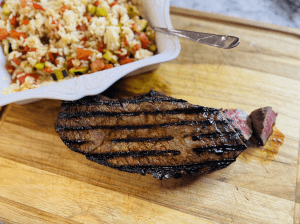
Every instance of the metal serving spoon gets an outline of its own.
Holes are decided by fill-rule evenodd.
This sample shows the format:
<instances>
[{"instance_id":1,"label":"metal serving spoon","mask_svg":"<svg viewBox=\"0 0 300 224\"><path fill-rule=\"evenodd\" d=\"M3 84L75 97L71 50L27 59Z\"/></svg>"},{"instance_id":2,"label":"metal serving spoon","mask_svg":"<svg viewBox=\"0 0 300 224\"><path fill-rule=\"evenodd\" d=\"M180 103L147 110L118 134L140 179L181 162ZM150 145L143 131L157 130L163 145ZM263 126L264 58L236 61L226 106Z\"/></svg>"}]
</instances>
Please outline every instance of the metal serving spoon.
<instances>
[{"instance_id":1,"label":"metal serving spoon","mask_svg":"<svg viewBox=\"0 0 300 224\"><path fill-rule=\"evenodd\" d=\"M154 27L156 31L185 38L189 39L196 42L208 45L225 49L230 49L236 47L240 42L240 41L238 37L231 36L219 35L204 33L190 31L178 30L170 30L166 28Z\"/></svg>"}]
</instances>

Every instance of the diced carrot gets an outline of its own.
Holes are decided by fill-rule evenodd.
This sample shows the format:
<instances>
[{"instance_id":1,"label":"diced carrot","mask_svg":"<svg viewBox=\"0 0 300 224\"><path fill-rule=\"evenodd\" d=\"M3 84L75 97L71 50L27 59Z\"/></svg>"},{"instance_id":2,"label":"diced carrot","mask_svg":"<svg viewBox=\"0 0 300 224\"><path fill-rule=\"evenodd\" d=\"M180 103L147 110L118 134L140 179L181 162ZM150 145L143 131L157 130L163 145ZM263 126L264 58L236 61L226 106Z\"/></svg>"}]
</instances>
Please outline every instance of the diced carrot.
<instances>
[{"instance_id":1,"label":"diced carrot","mask_svg":"<svg viewBox=\"0 0 300 224\"><path fill-rule=\"evenodd\" d=\"M21 36L23 36L24 40L26 38L26 34L22 32L18 32L14 30L11 30L10 32L10 36L14 38L20 39Z\"/></svg>"},{"instance_id":2,"label":"diced carrot","mask_svg":"<svg viewBox=\"0 0 300 224\"><path fill-rule=\"evenodd\" d=\"M84 41L84 43L87 39L87 37L85 36L79 41Z\"/></svg>"},{"instance_id":3,"label":"diced carrot","mask_svg":"<svg viewBox=\"0 0 300 224\"><path fill-rule=\"evenodd\" d=\"M27 74L26 72L26 74L18 78L19 81L21 85L22 84L25 82L25 78L30 76L34 78L35 79L35 83L36 82L39 76L38 74Z\"/></svg>"},{"instance_id":4,"label":"diced carrot","mask_svg":"<svg viewBox=\"0 0 300 224\"><path fill-rule=\"evenodd\" d=\"M116 54L116 56L120 59L122 59L128 57L130 53L128 51L126 55L124 55ZM120 48L118 51L122 52L122 51Z\"/></svg>"},{"instance_id":5,"label":"diced carrot","mask_svg":"<svg viewBox=\"0 0 300 224\"><path fill-rule=\"evenodd\" d=\"M30 50L28 46L26 46L21 49L22 53L22 55L26 55L29 50Z\"/></svg>"},{"instance_id":6,"label":"diced carrot","mask_svg":"<svg viewBox=\"0 0 300 224\"><path fill-rule=\"evenodd\" d=\"M97 0L94 4L96 7L101 3Z\"/></svg>"},{"instance_id":7,"label":"diced carrot","mask_svg":"<svg viewBox=\"0 0 300 224\"><path fill-rule=\"evenodd\" d=\"M77 58L80 60L89 60L89 56L94 52L90 50L81 49L77 49Z\"/></svg>"},{"instance_id":8,"label":"diced carrot","mask_svg":"<svg viewBox=\"0 0 300 224\"><path fill-rule=\"evenodd\" d=\"M50 67L46 67L44 70L45 72L49 73L53 72L52 71Z\"/></svg>"},{"instance_id":9,"label":"diced carrot","mask_svg":"<svg viewBox=\"0 0 300 224\"><path fill-rule=\"evenodd\" d=\"M79 25L76 27L78 31L87 31L88 29L87 25L85 24L80 25L82 26Z\"/></svg>"},{"instance_id":10,"label":"diced carrot","mask_svg":"<svg viewBox=\"0 0 300 224\"><path fill-rule=\"evenodd\" d=\"M142 44L143 49L147 49L147 46L150 42L148 38L144 32L143 32L141 33L140 33L139 37L140 37Z\"/></svg>"},{"instance_id":11,"label":"diced carrot","mask_svg":"<svg viewBox=\"0 0 300 224\"><path fill-rule=\"evenodd\" d=\"M124 42L125 46L129 46L129 41L128 41L126 36L124 36Z\"/></svg>"},{"instance_id":12,"label":"diced carrot","mask_svg":"<svg viewBox=\"0 0 300 224\"><path fill-rule=\"evenodd\" d=\"M7 72L8 71L11 73L13 73L15 69L15 67L11 65L6 65Z\"/></svg>"},{"instance_id":13,"label":"diced carrot","mask_svg":"<svg viewBox=\"0 0 300 224\"><path fill-rule=\"evenodd\" d=\"M25 80L26 76L24 76L26 75L22 76L16 79L20 80L19 81L21 85L25 82Z\"/></svg>"},{"instance_id":14,"label":"diced carrot","mask_svg":"<svg viewBox=\"0 0 300 224\"><path fill-rule=\"evenodd\" d=\"M10 21L10 24L15 27L18 25L17 18L16 14L15 17L14 15Z\"/></svg>"},{"instance_id":15,"label":"diced carrot","mask_svg":"<svg viewBox=\"0 0 300 224\"><path fill-rule=\"evenodd\" d=\"M9 70L15 69L15 67L11 65L6 65L6 69L11 69Z\"/></svg>"},{"instance_id":16,"label":"diced carrot","mask_svg":"<svg viewBox=\"0 0 300 224\"><path fill-rule=\"evenodd\" d=\"M134 22L132 25L132 30L135 32L133 33L137 33L136 30L136 24Z\"/></svg>"},{"instance_id":17,"label":"diced carrot","mask_svg":"<svg viewBox=\"0 0 300 224\"><path fill-rule=\"evenodd\" d=\"M55 20L52 16L52 22L51 23L52 25L57 24L57 20Z\"/></svg>"},{"instance_id":18,"label":"diced carrot","mask_svg":"<svg viewBox=\"0 0 300 224\"><path fill-rule=\"evenodd\" d=\"M29 19L25 19L22 24L24 25L28 25L30 22L30 20Z\"/></svg>"},{"instance_id":19,"label":"diced carrot","mask_svg":"<svg viewBox=\"0 0 300 224\"><path fill-rule=\"evenodd\" d=\"M111 2L110 7L113 7L115 5L119 5L118 1L116 1L112 3Z\"/></svg>"},{"instance_id":20,"label":"diced carrot","mask_svg":"<svg viewBox=\"0 0 300 224\"><path fill-rule=\"evenodd\" d=\"M33 3L34 10L35 9L44 11L44 8L40 5L36 3Z\"/></svg>"},{"instance_id":21,"label":"diced carrot","mask_svg":"<svg viewBox=\"0 0 300 224\"><path fill-rule=\"evenodd\" d=\"M67 10L69 10L71 9L67 6L63 4L64 5L60 8L63 13Z\"/></svg>"},{"instance_id":22,"label":"diced carrot","mask_svg":"<svg viewBox=\"0 0 300 224\"><path fill-rule=\"evenodd\" d=\"M0 28L0 40L3 40L7 38L8 34L9 34L5 28Z\"/></svg>"},{"instance_id":23,"label":"diced carrot","mask_svg":"<svg viewBox=\"0 0 300 224\"><path fill-rule=\"evenodd\" d=\"M124 55L116 54L116 56L120 59L126 58L128 55Z\"/></svg>"},{"instance_id":24,"label":"diced carrot","mask_svg":"<svg viewBox=\"0 0 300 224\"><path fill-rule=\"evenodd\" d=\"M122 65L134 62L134 59L130 58L126 57L128 58L124 58L119 60L119 64Z\"/></svg>"},{"instance_id":25,"label":"diced carrot","mask_svg":"<svg viewBox=\"0 0 300 224\"><path fill-rule=\"evenodd\" d=\"M29 49L30 52L34 52L38 49L34 48Z\"/></svg>"},{"instance_id":26,"label":"diced carrot","mask_svg":"<svg viewBox=\"0 0 300 224\"><path fill-rule=\"evenodd\" d=\"M131 49L133 50L131 50L133 54L137 53L135 52L142 48L141 44L137 44Z\"/></svg>"},{"instance_id":27,"label":"diced carrot","mask_svg":"<svg viewBox=\"0 0 300 224\"><path fill-rule=\"evenodd\" d=\"M45 58L41 58L40 62L41 61L43 63L47 62L46 61L46 59Z\"/></svg>"},{"instance_id":28,"label":"diced carrot","mask_svg":"<svg viewBox=\"0 0 300 224\"><path fill-rule=\"evenodd\" d=\"M69 67L74 67L73 62L71 62L75 59L71 58L68 60L67 60Z\"/></svg>"},{"instance_id":29,"label":"diced carrot","mask_svg":"<svg viewBox=\"0 0 300 224\"><path fill-rule=\"evenodd\" d=\"M21 6L23 8L25 8L27 5L27 1L25 0L20 0Z\"/></svg>"},{"instance_id":30,"label":"diced carrot","mask_svg":"<svg viewBox=\"0 0 300 224\"><path fill-rule=\"evenodd\" d=\"M95 72L103 70L105 67L104 60L102 57L101 59L97 59L93 62L92 62L90 66L93 72Z\"/></svg>"},{"instance_id":31,"label":"diced carrot","mask_svg":"<svg viewBox=\"0 0 300 224\"><path fill-rule=\"evenodd\" d=\"M113 68L113 65L111 64L105 64L104 70Z\"/></svg>"},{"instance_id":32,"label":"diced carrot","mask_svg":"<svg viewBox=\"0 0 300 224\"><path fill-rule=\"evenodd\" d=\"M106 47L106 44L102 43L104 42L99 42L98 45L98 49L97 50L101 53L103 53L103 51Z\"/></svg>"},{"instance_id":33,"label":"diced carrot","mask_svg":"<svg viewBox=\"0 0 300 224\"><path fill-rule=\"evenodd\" d=\"M13 61L13 62L18 65L21 65L21 61L16 58L15 58L11 60Z\"/></svg>"},{"instance_id":34,"label":"diced carrot","mask_svg":"<svg viewBox=\"0 0 300 224\"><path fill-rule=\"evenodd\" d=\"M49 52L48 54L51 62L54 64L55 64L55 58L53 54L54 53Z\"/></svg>"},{"instance_id":35,"label":"diced carrot","mask_svg":"<svg viewBox=\"0 0 300 224\"><path fill-rule=\"evenodd\" d=\"M88 21L89 23L92 18L92 16L86 16Z\"/></svg>"}]
</instances>

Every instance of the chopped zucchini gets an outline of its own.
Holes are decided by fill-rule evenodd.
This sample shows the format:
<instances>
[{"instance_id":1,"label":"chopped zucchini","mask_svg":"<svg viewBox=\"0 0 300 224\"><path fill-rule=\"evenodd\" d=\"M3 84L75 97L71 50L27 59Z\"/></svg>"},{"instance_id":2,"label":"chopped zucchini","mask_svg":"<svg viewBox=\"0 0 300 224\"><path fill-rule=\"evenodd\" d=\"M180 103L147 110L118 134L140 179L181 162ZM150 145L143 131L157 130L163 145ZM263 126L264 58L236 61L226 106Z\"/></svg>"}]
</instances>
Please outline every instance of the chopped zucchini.
<instances>
[{"instance_id":1,"label":"chopped zucchini","mask_svg":"<svg viewBox=\"0 0 300 224\"><path fill-rule=\"evenodd\" d=\"M34 67L38 70L43 70L45 66L45 63L41 62L37 62L39 63L36 63Z\"/></svg>"},{"instance_id":2,"label":"chopped zucchini","mask_svg":"<svg viewBox=\"0 0 300 224\"><path fill-rule=\"evenodd\" d=\"M72 67L69 71L70 74L75 75L82 75L86 73L89 69L89 67L77 68L77 69L73 67L73 69Z\"/></svg>"},{"instance_id":3,"label":"chopped zucchini","mask_svg":"<svg viewBox=\"0 0 300 224\"><path fill-rule=\"evenodd\" d=\"M95 12L96 16L98 16L107 17L108 16L108 12L103 8L96 8L96 14Z\"/></svg>"},{"instance_id":4,"label":"chopped zucchini","mask_svg":"<svg viewBox=\"0 0 300 224\"><path fill-rule=\"evenodd\" d=\"M71 75L75 75L76 68L75 70L75 68L71 68L70 70L69 68L69 72Z\"/></svg>"},{"instance_id":5,"label":"chopped zucchini","mask_svg":"<svg viewBox=\"0 0 300 224\"><path fill-rule=\"evenodd\" d=\"M136 7L132 5L129 5L128 8L128 14L131 19L136 16L139 16L140 14L140 13Z\"/></svg>"},{"instance_id":6,"label":"chopped zucchini","mask_svg":"<svg viewBox=\"0 0 300 224\"><path fill-rule=\"evenodd\" d=\"M154 44L152 44L149 48L150 51L155 52L157 50L157 46Z\"/></svg>"},{"instance_id":7,"label":"chopped zucchini","mask_svg":"<svg viewBox=\"0 0 300 224\"><path fill-rule=\"evenodd\" d=\"M68 76L67 70L65 68L61 68L63 69L56 70L51 73L51 75L54 81L57 81L64 78Z\"/></svg>"},{"instance_id":8,"label":"chopped zucchini","mask_svg":"<svg viewBox=\"0 0 300 224\"><path fill-rule=\"evenodd\" d=\"M146 31L146 34L149 40L154 42L155 40L155 32L151 30L147 30L149 31Z\"/></svg>"},{"instance_id":9,"label":"chopped zucchini","mask_svg":"<svg viewBox=\"0 0 300 224\"><path fill-rule=\"evenodd\" d=\"M13 51L12 48L11 43L7 40L5 39L3 43L4 54L5 53L7 55Z\"/></svg>"},{"instance_id":10,"label":"chopped zucchini","mask_svg":"<svg viewBox=\"0 0 300 224\"><path fill-rule=\"evenodd\" d=\"M87 9L87 11L93 14L95 14L97 9L97 7L92 5L93 4L88 4Z\"/></svg>"},{"instance_id":11,"label":"chopped zucchini","mask_svg":"<svg viewBox=\"0 0 300 224\"><path fill-rule=\"evenodd\" d=\"M137 32L141 32L145 30L146 29L148 25L148 21L143 19L139 20L136 24L136 30Z\"/></svg>"},{"instance_id":12,"label":"chopped zucchini","mask_svg":"<svg viewBox=\"0 0 300 224\"><path fill-rule=\"evenodd\" d=\"M7 4L4 4L2 8L3 13L5 16L9 16L11 13L10 9L9 9Z\"/></svg>"},{"instance_id":13,"label":"chopped zucchini","mask_svg":"<svg viewBox=\"0 0 300 224\"><path fill-rule=\"evenodd\" d=\"M5 39L3 45L4 52L7 56L10 52L9 51L9 41Z\"/></svg>"},{"instance_id":14,"label":"chopped zucchini","mask_svg":"<svg viewBox=\"0 0 300 224\"><path fill-rule=\"evenodd\" d=\"M70 60L72 58L72 54L71 53L68 57L67 55L66 61Z\"/></svg>"},{"instance_id":15,"label":"chopped zucchini","mask_svg":"<svg viewBox=\"0 0 300 224\"><path fill-rule=\"evenodd\" d=\"M113 59L113 53L109 50L107 50L105 54L103 56L104 59L108 61L112 61Z\"/></svg>"}]
</instances>

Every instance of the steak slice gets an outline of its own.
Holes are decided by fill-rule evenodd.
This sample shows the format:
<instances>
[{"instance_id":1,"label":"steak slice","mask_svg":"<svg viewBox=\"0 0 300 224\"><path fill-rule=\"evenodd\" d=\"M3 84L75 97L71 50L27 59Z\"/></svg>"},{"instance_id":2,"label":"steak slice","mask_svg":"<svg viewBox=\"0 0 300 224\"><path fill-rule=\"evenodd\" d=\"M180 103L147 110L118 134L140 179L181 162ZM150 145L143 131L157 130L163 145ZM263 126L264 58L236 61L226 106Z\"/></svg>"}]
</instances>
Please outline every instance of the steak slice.
<instances>
[{"instance_id":1,"label":"steak slice","mask_svg":"<svg viewBox=\"0 0 300 224\"><path fill-rule=\"evenodd\" d=\"M246 141L241 132L234 124L232 120L227 118L221 110L193 105L181 99L176 99L151 90L149 93L128 99L111 100L100 95L84 98L80 100L71 102L64 101L61 106L59 115L56 125L56 130L62 140L71 150L84 154L90 160L120 170L144 175L148 173L159 179L174 177L179 177L183 174L208 173L224 168L231 164L241 152L247 148Z\"/></svg>"},{"instance_id":2,"label":"steak slice","mask_svg":"<svg viewBox=\"0 0 300 224\"><path fill-rule=\"evenodd\" d=\"M252 122L252 126L254 135L257 140L261 145L265 145L269 137L272 133L273 129L273 126L275 123L277 115L274 110L270 107L264 107L256 110L251 113L250 115Z\"/></svg>"}]
</instances>

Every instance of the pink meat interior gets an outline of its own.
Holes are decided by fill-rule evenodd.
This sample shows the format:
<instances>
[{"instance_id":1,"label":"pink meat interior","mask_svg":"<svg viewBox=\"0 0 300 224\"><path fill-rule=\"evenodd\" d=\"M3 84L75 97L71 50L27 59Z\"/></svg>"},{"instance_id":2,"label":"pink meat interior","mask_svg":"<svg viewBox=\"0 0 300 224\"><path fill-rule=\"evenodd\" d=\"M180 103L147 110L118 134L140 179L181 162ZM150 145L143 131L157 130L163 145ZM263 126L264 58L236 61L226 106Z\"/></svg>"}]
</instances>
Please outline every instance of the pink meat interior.
<instances>
[{"instance_id":1,"label":"pink meat interior","mask_svg":"<svg viewBox=\"0 0 300 224\"><path fill-rule=\"evenodd\" d=\"M272 110L270 110L267 112L265 124L263 132L264 136L267 138L269 137L272 131L272 127L276 116L275 112Z\"/></svg>"},{"instance_id":2,"label":"pink meat interior","mask_svg":"<svg viewBox=\"0 0 300 224\"><path fill-rule=\"evenodd\" d=\"M238 111L239 110L226 110L226 114L229 118L233 120L236 127L240 129L242 132L246 134L249 133L249 128L246 122L247 120L247 114L244 114L242 110Z\"/></svg>"}]
</instances>

